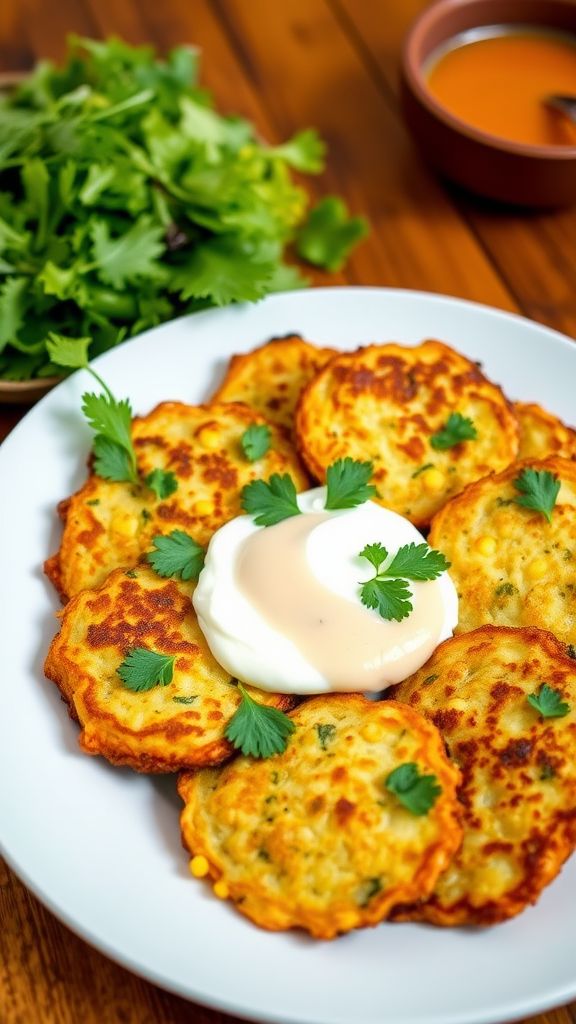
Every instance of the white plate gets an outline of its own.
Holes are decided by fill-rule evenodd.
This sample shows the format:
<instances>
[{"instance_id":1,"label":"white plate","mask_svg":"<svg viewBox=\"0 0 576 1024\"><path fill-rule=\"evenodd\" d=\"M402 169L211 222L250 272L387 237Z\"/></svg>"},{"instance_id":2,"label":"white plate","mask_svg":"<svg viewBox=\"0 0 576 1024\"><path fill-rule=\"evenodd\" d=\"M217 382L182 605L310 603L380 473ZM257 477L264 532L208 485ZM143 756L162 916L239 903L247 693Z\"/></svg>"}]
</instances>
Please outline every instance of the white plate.
<instances>
[{"instance_id":1,"label":"white plate","mask_svg":"<svg viewBox=\"0 0 576 1024\"><path fill-rule=\"evenodd\" d=\"M190 877L179 837L178 804L173 778L146 778L82 755L77 746L77 728L68 718L54 686L43 680L42 663L54 626L57 601L41 570L42 560L57 547L56 503L81 483L90 437L80 413L80 396L89 380L79 373L59 386L29 413L0 449L0 550L1 586L0 643L3 665L0 681L0 830L7 860L33 892L73 930L123 965L178 994L248 1018L297 1024L482 1024L526 1016L576 997L576 858L543 895L537 907L506 924L483 930L440 930L418 925L385 925L323 944L297 934L271 934L257 929ZM465 302L421 293L352 288L308 291L273 297L255 306L212 311L165 325L104 356L97 364L118 396L130 395L135 410L143 413L160 400L171 398L195 403L208 397L230 353L249 349L271 336L297 331L319 343L347 348L374 341L396 340L410 343L437 336L484 364L487 376L502 383L511 398L535 399L567 419L573 418L576 346L559 334L519 318Z\"/></svg>"}]
</instances>

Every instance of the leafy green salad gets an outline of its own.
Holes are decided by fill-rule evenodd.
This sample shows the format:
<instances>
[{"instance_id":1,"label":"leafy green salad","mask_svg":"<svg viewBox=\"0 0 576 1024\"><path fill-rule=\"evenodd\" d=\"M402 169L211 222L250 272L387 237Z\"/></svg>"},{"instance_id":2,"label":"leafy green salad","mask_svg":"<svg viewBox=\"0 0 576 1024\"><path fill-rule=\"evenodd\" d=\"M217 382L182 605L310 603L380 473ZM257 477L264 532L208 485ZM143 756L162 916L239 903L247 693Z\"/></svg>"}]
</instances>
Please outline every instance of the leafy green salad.
<instances>
[{"instance_id":1,"label":"leafy green salad","mask_svg":"<svg viewBox=\"0 0 576 1024\"><path fill-rule=\"evenodd\" d=\"M342 200L328 196L308 212L308 195L294 180L293 171L314 175L323 169L324 145L314 130L304 130L280 146L265 145L247 120L217 114L208 93L197 85L197 54L191 47L176 48L161 62L150 48L135 48L115 39L104 42L72 38L66 63L61 69L43 61L19 87L0 95L0 378L18 381L62 372L50 359L47 344L51 334L88 341L91 358L141 331L180 314L216 305L256 300L273 291L289 290L307 283L296 268L285 261L285 248L292 242L299 257L332 271L343 265L352 246L368 232L364 219L350 216Z\"/></svg>"}]
</instances>

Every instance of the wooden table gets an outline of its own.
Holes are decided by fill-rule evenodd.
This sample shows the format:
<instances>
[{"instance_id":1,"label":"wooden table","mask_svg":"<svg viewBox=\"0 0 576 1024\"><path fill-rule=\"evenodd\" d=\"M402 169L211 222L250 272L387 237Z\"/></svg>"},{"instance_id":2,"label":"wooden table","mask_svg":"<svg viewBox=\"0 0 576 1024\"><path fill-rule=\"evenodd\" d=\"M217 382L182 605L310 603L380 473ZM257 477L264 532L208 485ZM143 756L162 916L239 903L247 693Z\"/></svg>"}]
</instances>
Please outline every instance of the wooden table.
<instances>
[{"instance_id":1,"label":"wooden table","mask_svg":"<svg viewBox=\"0 0 576 1024\"><path fill-rule=\"evenodd\" d=\"M315 282L396 286L448 293L522 313L566 333L576 336L576 210L538 214L501 210L441 185L419 160L405 129L397 104L397 72L400 41L411 19L426 5L420 0L189 0L0 0L0 70L27 70L38 56L61 57L69 31L96 37L115 32L133 43L154 42L162 51L179 42L194 42L203 50L203 81L214 93L220 109L249 116L269 140L279 140L304 126L315 125L329 143L329 167L314 190L343 194L355 212L366 214L374 230L341 275L315 275ZM76 938L33 898L7 867L0 867L0 1024L230 1024L232 1018L194 1006L134 977ZM575 1005L535 1017L530 1024L576 1024ZM24 410L4 408L0 413L0 439L15 425Z\"/></svg>"}]
</instances>

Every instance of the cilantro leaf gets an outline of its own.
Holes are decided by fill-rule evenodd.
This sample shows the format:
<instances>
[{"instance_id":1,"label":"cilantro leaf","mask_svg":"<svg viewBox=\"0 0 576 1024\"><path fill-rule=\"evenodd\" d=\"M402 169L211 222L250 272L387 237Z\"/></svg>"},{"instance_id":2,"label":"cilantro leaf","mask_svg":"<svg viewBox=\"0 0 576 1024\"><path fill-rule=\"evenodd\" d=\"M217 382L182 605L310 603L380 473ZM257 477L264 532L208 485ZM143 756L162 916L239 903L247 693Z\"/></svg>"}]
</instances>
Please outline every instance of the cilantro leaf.
<instances>
[{"instance_id":1,"label":"cilantro leaf","mask_svg":"<svg viewBox=\"0 0 576 1024\"><path fill-rule=\"evenodd\" d=\"M463 417L459 412L450 414L446 422L440 431L431 436L430 441L431 446L436 450L447 450L464 441L477 439L477 430L470 418Z\"/></svg>"},{"instance_id":2,"label":"cilantro leaf","mask_svg":"<svg viewBox=\"0 0 576 1024\"><path fill-rule=\"evenodd\" d=\"M48 355L51 361L59 366L74 369L88 368L88 350L91 343L91 338L87 337L73 338L50 331L46 345Z\"/></svg>"},{"instance_id":3,"label":"cilantro leaf","mask_svg":"<svg viewBox=\"0 0 576 1024\"><path fill-rule=\"evenodd\" d=\"M242 118L221 114L195 79L198 56L183 47L159 60L151 47L134 47L113 39L102 43L74 37L62 69L42 61L23 84L3 95L0 107L0 170L5 170L0 199L0 375L25 378L53 372L46 349L48 331L91 340L91 354L104 352L125 338L184 312L244 300L254 301L271 292L308 283L284 263L285 253L306 216L307 194L291 173L317 174L324 165L324 144L312 128L302 131L278 146L263 143L252 124ZM337 265L364 222L346 220L341 204L332 198L305 226L315 262ZM38 346L20 353L17 344Z\"/></svg>"},{"instance_id":4,"label":"cilantro leaf","mask_svg":"<svg viewBox=\"0 0 576 1024\"><path fill-rule=\"evenodd\" d=\"M26 297L29 291L30 284L27 278L14 276L7 279L0 289L0 353L4 350L7 344L13 341L23 324L27 306Z\"/></svg>"},{"instance_id":5,"label":"cilantro leaf","mask_svg":"<svg viewBox=\"0 0 576 1024\"><path fill-rule=\"evenodd\" d=\"M353 508L367 501L377 493L375 486L367 484L373 473L373 464L367 461L363 462L348 457L338 460L328 467L326 477L327 492L325 508L331 510L349 508Z\"/></svg>"},{"instance_id":6,"label":"cilantro leaf","mask_svg":"<svg viewBox=\"0 0 576 1024\"><path fill-rule=\"evenodd\" d=\"M524 468L520 475L512 482L521 495L513 499L518 505L540 512L550 523L552 514L560 489L561 483L558 477L546 470L537 470L530 468Z\"/></svg>"},{"instance_id":7,"label":"cilantro leaf","mask_svg":"<svg viewBox=\"0 0 576 1024\"><path fill-rule=\"evenodd\" d=\"M136 483L139 481L135 452L132 441L131 430L132 410L128 400L117 400L104 382L89 365L88 370L105 389L104 394L85 393L82 398L82 410L89 424L96 433L126 452L130 471L129 476L124 478ZM115 471L119 470L119 459L110 445L104 446L103 441L98 441L98 463L102 460L114 463Z\"/></svg>"},{"instance_id":8,"label":"cilantro leaf","mask_svg":"<svg viewBox=\"0 0 576 1024\"><path fill-rule=\"evenodd\" d=\"M90 227L92 242L92 251L96 272L102 281L119 289L129 282L133 282L140 277L154 277L160 273L160 268L156 261L164 250L162 225L153 225L151 217L143 217L137 221L123 235L112 237L108 222L103 220L95 220Z\"/></svg>"},{"instance_id":9,"label":"cilantro leaf","mask_svg":"<svg viewBox=\"0 0 576 1024\"><path fill-rule=\"evenodd\" d=\"M412 610L411 593L405 580L375 577L361 585L361 601L366 607L377 610L383 619L401 621L408 616Z\"/></svg>"},{"instance_id":10,"label":"cilantro leaf","mask_svg":"<svg viewBox=\"0 0 576 1024\"><path fill-rule=\"evenodd\" d=\"M438 782L436 776L421 774L416 763L404 763L395 768L387 777L385 781L385 788L395 795L403 806L413 814L417 816L423 816L431 809L442 792L442 788Z\"/></svg>"},{"instance_id":11,"label":"cilantro leaf","mask_svg":"<svg viewBox=\"0 0 576 1024\"><path fill-rule=\"evenodd\" d=\"M205 551L190 535L180 530L174 530L170 534L153 536L152 540L155 550L147 553L146 558L157 574L163 577L170 577L174 576L185 581L192 579L197 580L204 563Z\"/></svg>"},{"instance_id":12,"label":"cilantro leaf","mask_svg":"<svg viewBox=\"0 0 576 1024\"><path fill-rule=\"evenodd\" d=\"M154 468L145 478L145 483L155 494L159 501L167 498L177 491L178 487L178 481L175 475L172 471L165 471L159 468Z\"/></svg>"},{"instance_id":13,"label":"cilantro leaf","mask_svg":"<svg viewBox=\"0 0 576 1024\"><path fill-rule=\"evenodd\" d=\"M175 656L165 655L149 649L139 647L131 649L117 670L118 674L126 688L134 692L145 692L157 685L165 686L172 682Z\"/></svg>"},{"instance_id":14,"label":"cilantro leaf","mask_svg":"<svg viewBox=\"0 0 576 1024\"><path fill-rule=\"evenodd\" d=\"M218 306L240 301L256 301L269 291L269 284L276 265L272 260L257 258L243 243L226 236L198 244L190 256L172 276L172 288L178 291L182 299L208 299Z\"/></svg>"},{"instance_id":15,"label":"cilantro leaf","mask_svg":"<svg viewBox=\"0 0 576 1024\"><path fill-rule=\"evenodd\" d=\"M225 735L235 748L240 750L244 755L259 758L267 758L284 752L290 735L295 731L294 722L286 715L277 709L256 702L239 682L238 686L241 696L241 703L225 729Z\"/></svg>"},{"instance_id":16,"label":"cilantro leaf","mask_svg":"<svg viewBox=\"0 0 576 1024\"><path fill-rule=\"evenodd\" d=\"M245 457L251 462L255 461L263 457L269 450L271 442L271 433L269 427L263 424L251 424L243 434L241 438L241 444Z\"/></svg>"},{"instance_id":17,"label":"cilantro leaf","mask_svg":"<svg viewBox=\"0 0 576 1024\"><path fill-rule=\"evenodd\" d=\"M562 694L557 690L552 688L545 683L543 683L537 693L527 695L527 702L544 718L563 717L570 713L571 708L570 704L562 699Z\"/></svg>"},{"instance_id":18,"label":"cilantro leaf","mask_svg":"<svg viewBox=\"0 0 576 1024\"><path fill-rule=\"evenodd\" d=\"M374 567L378 573L380 567L388 558L388 551L383 545L378 542L370 544L367 544L359 554L359 556L368 560Z\"/></svg>"},{"instance_id":19,"label":"cilantro leaf","mask_svg":"<svg viewBox=\"0 0 576 1024\"><path fill-rule=\"evenodd\" d=\"M326 146L314 129L306 129L296 134L293 138L282 144L271 149L270 154L276 158L280 157L288 164L300 172L316 174L321 172L324 168L324 161Z\"/></svg>"},{"instance_id":20,"label":"cilantro leaf","mask_svg":"<svg viewBox=\"0 0 576 1024\"><path fill-rule=\"evenodd\" d=\"M386 567L385 574L389 576L397 576L417 581L432 580L436 578L449 568L450 564L440 552L430 548L426 543L418 544L412 542L399 548L391 563Z\"/></svg>"},{"instance_id":21,"label":"cilantro leaf","mask_svg":"<svg viewBox=\"0 0 576 1024\"><path fill-rule=\"evenodd\" d=\"M269 526L277 524L287 518L301 514L297 501L297 493L293 479L287 474L281 475L273 474L267 482L263 480L255 480L244 487L241 493L241 501L243 510L254 517L257 526Z\"/></svg>"},{"instance_id":22,"label":"cilantro leaf","mask_svg":"<svg viewBox=\"0 0 576 1024\"><path fill-rule=\"evenodd\" d=\"M376 575L361 585L360 596L363 604L372 609L377 609L383 619L400 621L409 615L412 610L411 593L405 580L426 581L435 579L450 566L441 553L432 549L425 543L417 545L413 542L400 547L387 566L389 554L382 544L376 542L365 546L358 556L366 559L376 568Z\"/></svg>"},{"instance_id":23,"label":"cilantro leaf","mask_svg":"<svg viewBox=\"0 0 576 1024\"><path fill-rule=\"evenodd\" d=\"M329 196L320 201L310 213L306 222L297 234L296 245L298 254L313 265L332 271L339 271L346 261L352 248L368 234L368 225L365 219L360 217L349 218L346 204L339 197Z\"/></svg>"},{"instance_id":24,"label":"cilantro leaf","mask_svg":"<svg viewBox=\"0 0 576 1024\"><path fill-rule=\"evenodd\" d=\"M129 453L118 443L101 434L97 434L93 442L94 464L93 468L96 475L104 479L119 482L134 482L133 469Z\"/></svg>"},{"instance_id":25,"label":"cilantro leaf","mask_svg":"<svg viewBox=\"0 0 576 1024\"><path fill-rule=\"evenodd\" d=\"M82 397L82 411L92 429L98 434L102 434L128 450L132 447L131 432L132 411L129 401L125 399L118 401L106 394L85 393Z\"/></svg>"}]
</instances>

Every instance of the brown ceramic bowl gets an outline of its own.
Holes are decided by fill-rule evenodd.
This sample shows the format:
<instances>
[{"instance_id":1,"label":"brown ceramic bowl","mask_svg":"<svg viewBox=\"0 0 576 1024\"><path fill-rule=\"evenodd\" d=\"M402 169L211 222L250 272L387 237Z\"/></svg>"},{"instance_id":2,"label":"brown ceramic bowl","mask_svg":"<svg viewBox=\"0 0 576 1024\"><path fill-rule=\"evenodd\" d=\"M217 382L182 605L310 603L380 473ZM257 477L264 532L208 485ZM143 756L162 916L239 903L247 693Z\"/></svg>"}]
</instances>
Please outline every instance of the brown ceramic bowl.
<instances>
[{"instance_id":1,"label":"brown ceramic bowl","mask_svg":"<svg viewBox=\"0 0 576 1024\"><path fill-rule=\"evenodd\" d=\"M405 117L424 155L441 175L478 194L513 204L544 207L567 205L576 202L576 146L541 146L505 140L476 128L450 113L438 102L428 89L423 69L429 56L442 44L463 32L485 26L500 25L532 25L576 33L576 0L436 0L413 24L405 41L402 58L401 94Z\"/></svg>"},{"instance_id":2,"label":"brown ceramic bowl","mask_svg":"<svg viewBox=\"0 0 576 1024\"><path fill-rule=\"evenodd\" d=\"M54 377L34 378L20 382L14 382L0 379L0 404L32 404L45 394L57 383L63 378L55 376ZM1 72L0 77L0 91L5 91L16 85L26 77L25 73L17 72Z\"/></svg>"}]
</instances>

